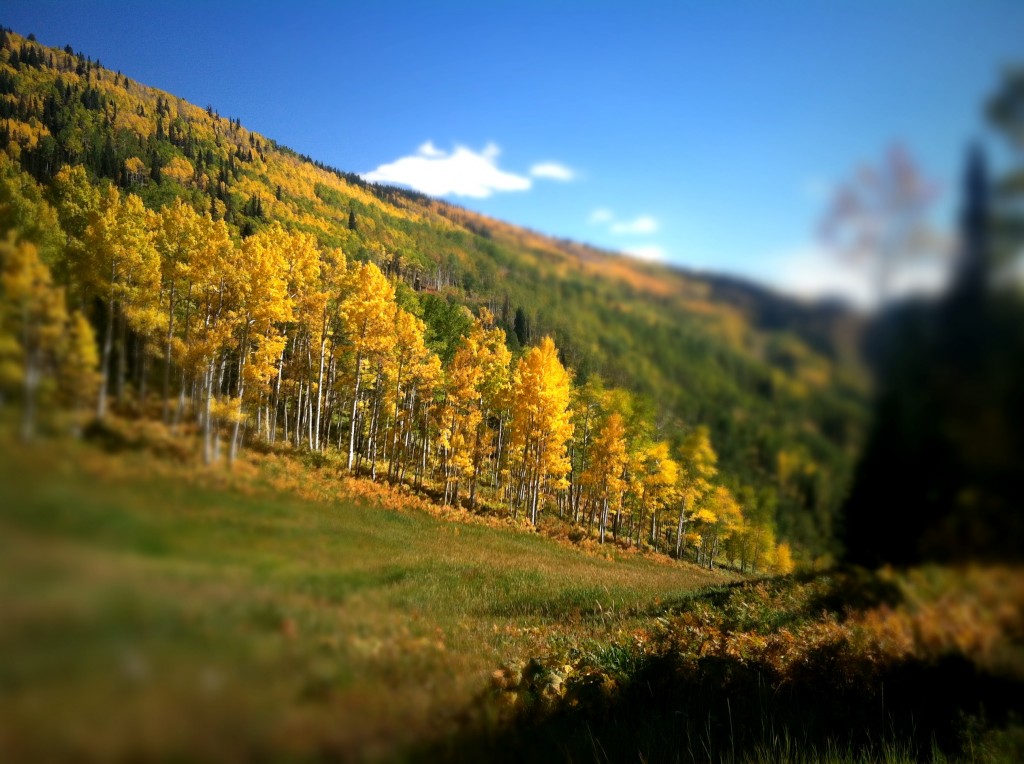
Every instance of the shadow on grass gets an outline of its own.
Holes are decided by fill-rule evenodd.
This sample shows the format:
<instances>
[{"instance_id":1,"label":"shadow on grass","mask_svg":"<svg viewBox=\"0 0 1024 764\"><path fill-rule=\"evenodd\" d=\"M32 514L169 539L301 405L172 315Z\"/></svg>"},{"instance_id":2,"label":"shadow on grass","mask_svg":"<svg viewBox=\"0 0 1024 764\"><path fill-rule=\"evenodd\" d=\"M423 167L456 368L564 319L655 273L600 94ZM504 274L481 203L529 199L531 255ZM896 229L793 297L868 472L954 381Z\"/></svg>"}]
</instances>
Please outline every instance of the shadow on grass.
<instances>
[{"instance_id":1,"label":"shadow on grass","mask_svg":"<svg viewBox=\"0 0 1024 764\"><path fill-rule=\"evenodd\" d=\"M931 662L908 660L884 666L853 658L843 642L809 652L784 678L772 665L718 656L683 661L670 654L650 658L637 668L628 682L610 685L606 679L579 683L575 692L552 707L538 699L524 703L510 725L478 728L413 757L458 762L487 761L624 761L669 762L806 760L839 759L876 760L898 750L902 760L931 760L935 753L957 756L966 752L966 729L980 718L989 729L1020 721L1024 687L1021 682L980 672L962 656L950 656ZM999 753L996 760L1021 760L1020 735L1015 736L1012 750Z\"/></svg>"},{"instance_id":2,"label":"shadow on grass","mask_svg":"<svg viewBox=\"0 0 1024 764\"><path fill-rule=\"evenodd\" d=\"M828 590L811 599L807 609L811 612L825 611L839 615L845 615L852 611L861 611L882 606L895 607L903 601L904 597L900 588L894 581L882 579L876 574L862 568L850 567L842 569L842 573Z\"/></svg>"},{"instance_id":3,"label":"shadow on grass","mask_svg":"<svg viewBox=\"0 0 1024 764\"><path fill-rule=\"evenodd\" d=\"M884 579L869 571L852 567L823 573L811 572L789 576L748 579L684 592L646 608L643 613L650 617L666 617L701 609L712 610L717 627L730 631L749 631L766 634L819 619L825 614L831 614L843 620L852 613L883 606L893 608L904 602L903 592L894 581Z\"/></svg>"},{"instance_id":4,"label":"shadow on grass","mask_svg":"<svg viewBox=\"0 0 1024 764\"><path fill-rule=\"evenodd\" d=\"M660 604L657 616L670 640L654 651L615 642L579 661L574 669L532 662L508 685L508 670L497 681L492 707L480 723L437 747L417 752L424 758L458 762L484 760L505 761L920 761L962 756L969 761L1024 761L1024 671L1014 671L1016 678L988 673L962 654L950 652L930 657L886 652L857 633L826 626L864 609L898 607L904 596L894 579L857 569L729 584L687 594ZM1009 726L994 752L979 754L976 741ZM747 638L727 643L721 641L725 634L747 634ZM810 643L788 635L817 634Z\"/></svg>"}]
</instances>

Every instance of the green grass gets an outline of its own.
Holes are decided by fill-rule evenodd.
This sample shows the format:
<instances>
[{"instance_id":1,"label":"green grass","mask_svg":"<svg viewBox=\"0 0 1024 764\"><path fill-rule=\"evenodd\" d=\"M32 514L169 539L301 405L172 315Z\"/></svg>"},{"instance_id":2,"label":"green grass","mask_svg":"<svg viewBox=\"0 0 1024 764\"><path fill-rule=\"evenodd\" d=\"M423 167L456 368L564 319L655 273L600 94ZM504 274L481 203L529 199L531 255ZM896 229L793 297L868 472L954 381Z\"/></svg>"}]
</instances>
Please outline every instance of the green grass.
<instances>
[{"instance_id":1,"label":"green grass","mask_svg":"<svg viewBox=\"0 0 1024 764\"><path fill-rule=\"evenodd\" d=\"M391 757L449 734L488 710L476 701L486 692L493 668L543 652L560 639L603 639L641 622L655 604L724 578L689 566L657 564L639 557L608 561L527 532L445 521L421 512L399 512L344 500L316 503L281 493L257 473L248 491L216 487L216 476L159 465L143 454L102 455L88 447L49 443L26 449L4 440L0 462L0 760L106 760L301 759L328 756Z\"/></svg>"}]
</instances>

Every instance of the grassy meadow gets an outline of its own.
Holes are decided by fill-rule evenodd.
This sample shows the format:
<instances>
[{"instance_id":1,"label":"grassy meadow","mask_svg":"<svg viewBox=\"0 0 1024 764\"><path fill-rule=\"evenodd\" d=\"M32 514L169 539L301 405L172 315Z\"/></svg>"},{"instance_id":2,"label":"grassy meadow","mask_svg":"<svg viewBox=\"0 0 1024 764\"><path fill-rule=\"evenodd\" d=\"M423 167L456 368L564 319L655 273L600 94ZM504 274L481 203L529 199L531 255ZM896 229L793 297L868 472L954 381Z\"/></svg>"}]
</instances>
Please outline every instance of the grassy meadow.
<instances>
[{"instance_id":1,"label":"grassy meadow","mask_svg":"<svg viewBox=\"0 0 1024 764\"><path fill-rule=\"evenodd\" d=\"M329 466L316 470L293 459L253 456L234 471L205 471L135 450L111 455L87 443L43 442L26 448L7 440L0 466L0 755L3 761L222 760L394 757L440 743L460 729L488 727L500 720L500 708L488 702L493 671L551 651L553 645L611 640L637 626L663 602L703 586L728 580L729 575L603 549L600 554L502 524L437 517L379 486L357 499L358 483L340 480Z\"/></svg>"},{"instance_id":2,"label":"grassy meadow","mask_svg":"<svg viewBox=\"0 0 1024 764\"><path fill-rule=\"evenodd\" d=\"M755 580L579 538L550 518L536 532L505 517L441 507L407 489L346 477L335 462L287 452L250 452L230 470L199 468L194 454L160 427L140 422L93 432L83 441L45 440L26 446L3 440L0 479L0 761L287 761L1010 762L1024 760L1024 576L1018 568L999 566L837 569Z\"/></svg>"}]
</instances>

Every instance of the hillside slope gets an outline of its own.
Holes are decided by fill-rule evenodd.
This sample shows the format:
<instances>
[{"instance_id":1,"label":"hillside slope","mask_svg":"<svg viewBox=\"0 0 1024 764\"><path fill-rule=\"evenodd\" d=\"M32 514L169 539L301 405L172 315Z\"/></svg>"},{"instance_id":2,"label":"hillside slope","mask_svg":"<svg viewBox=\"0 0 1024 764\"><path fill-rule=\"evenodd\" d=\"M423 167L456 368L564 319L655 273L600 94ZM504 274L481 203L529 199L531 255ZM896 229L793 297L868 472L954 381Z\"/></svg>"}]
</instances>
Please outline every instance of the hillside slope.
<instances>
[{"instance_id":1,"label":"hillside slope","mask_svg":"<svg viewBox=\"0 0 1024 764\"><path fill-rule=\"evenodd\" d=\"M745 284L641 262L512 226L410 191L366 184L354 175L327 168L245 128L241 123L111 71L70 48L55 50L6 30L0 40L0 149L11 159L2 166L7 179L24 169L44 189L63 165L83 165L95 182L107 179L139 196L154 210L178 198L228 224L234 236L244 238L274 222L314 235L321 246L340 248L349 260L376 262L392 279L402 306L427 321L429 345L447 362L466 327L457 306L489 307L505 330L514 353L550 334L580 383L596 372L609 384L632 390L657 425L651 436L679 441L697 424L709 425L725 480L775 519L780 534L816 556L830 548L835 520L864 424L863 391L854 362L857 319L842 312L801 305Z\"/></svg>"}]
</instances>

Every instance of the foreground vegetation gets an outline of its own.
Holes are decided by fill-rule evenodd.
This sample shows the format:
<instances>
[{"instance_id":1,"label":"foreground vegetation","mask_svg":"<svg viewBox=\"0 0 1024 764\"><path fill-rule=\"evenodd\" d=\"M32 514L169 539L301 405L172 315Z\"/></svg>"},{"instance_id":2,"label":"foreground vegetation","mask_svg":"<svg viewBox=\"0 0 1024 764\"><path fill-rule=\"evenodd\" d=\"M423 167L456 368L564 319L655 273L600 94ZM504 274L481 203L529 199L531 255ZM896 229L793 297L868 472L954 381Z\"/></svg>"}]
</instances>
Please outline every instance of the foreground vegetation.
<instances>
[{"instance_id":1,"label":"foreground vegetation","mask_svg":"<svg viewBox=\"0 0 1024 764\"><path fill-rule=\"evenodd\" d=\"M344 476L342 465L315 465L292 454L249 454L232 472L198 469L167 440L149 437L148 448L163 442L165 456L120 448L110 437L94 443L45 443L25 449L6 439L0 477L0 756L6 760L213 760L359 758L617 761L1014 761L1024 753L1021 699L1024 680L1024 576L1012 568L923 568L902 573L849 570L749 581L612 544L573 543L555 526L541 528L562 542L538 534L528 525L441 507L411 493Z\"/></svg>"},{"instance_id":2,"label":"foreground vegetation","mask_svg":"<svg viewBox=\"0 0 1024 764\"><path fill-rule=\"evenodd\" d=\"M1024 570L1004 567L941 568L932 566L903 572L851 570L738 583L686 593L658 605L640 628L620 630L613 639L577 640L560 635L549 640L549 650L528 662L511 665L492 673L492 700L503 713L508 727L468 733L443 750L453 760L546 761L757 761L1014 762L1024 757Z\"/></svg>"},{"instance_id":3,"label":"foreground vegetation","mask_svg":"<svg viewBox=\"0 0 1024 764\"><path fill-rule=\"evenodd\" d=\"M558 633L582 640L637 625L654 602L728 577L677 563L660 563L605 546L600 557L523 530L435 517L420 509L403 509L393 493L360 500L338 495L339 478L271 456L238 463L231 476L130 451L111 456L89 445L16 448L7 440L0 468L0 758L8 761L217 759L392 755L411 745L452 734L486 710L475 703L495 666L539 653Z\"/></svg>"}]
</instances>

